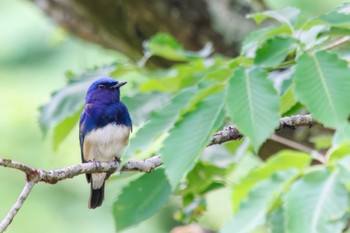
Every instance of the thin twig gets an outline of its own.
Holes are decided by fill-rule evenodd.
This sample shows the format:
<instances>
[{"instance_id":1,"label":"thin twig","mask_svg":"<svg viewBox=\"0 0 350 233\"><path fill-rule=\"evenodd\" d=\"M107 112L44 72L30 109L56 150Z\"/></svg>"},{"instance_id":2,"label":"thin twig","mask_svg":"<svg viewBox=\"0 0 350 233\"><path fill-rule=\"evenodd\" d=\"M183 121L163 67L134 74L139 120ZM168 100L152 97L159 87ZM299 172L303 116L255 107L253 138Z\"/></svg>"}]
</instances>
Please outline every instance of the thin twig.
<instances>
[{"instance_id":1,"label":"thin twig","mask_svg":"<svg viewBox=\"0 0 350 233\"><path fill-rule=\"evenodd\" d=\"M313 149L301 144L296 142L280 136L275 134L274 134L270 136L270 139L274 141L287 146L294 149L305 152L313 156L312 157L312 158L322 163L325 163L326 161L325 156L318 152L319 151L313 150Z\"/></svg>"},{"instance_id":2,"label":"thin twig","mask_svg":"<svg viewBox=\"0 0 350 233\"><path fill-rule=\"evenodd\" d=\"M31 181L27 181L19 197L16 202L12 207L8 213L0 224L0 233L4 232L6 229L11 223L13 219L17 213L24 203L29 194L36 183L37 182Z\"/></svg>"},{"instance_id":3,"label":"thin twig","mask_svg":"<svg viewBox=\"0 0 350 233\"><path fill-rule=\"evenodd\" d=\"M283 128L294 128L302 126L306 126L311 127L315 125L320 124L314 120L311 115L307 114L308 115L296 115L292 116L284 117L280 119L279 124L275 130L278 131L282 129ZM233 126L229 126L227 127L226 127L222 130L214 134L211 140L208 145L209 146L216 144L221 144L228 141L241 139L243 136L238 130L238 129Z\"/></svg>"},{"instance_id":4,"label":"thin twig","mask_svg":"<svg viewBox=\"0 0 350 233\"><path fill-rule=\"evenodd\" d=\"M336 40L333 42L323 47L321 50L330 50L335 48L345 43L350 41L350 36L346 36L342 37L337 40Z\"/></svg>"},{"instance_id":5,"label":"thin twig","mask_svg":"<svg viewBox=\"0 0 350 233\"><path fill-rule=\"evenodd\" d=\"M287 146L294 149L304 152L308 153L312 153L313 151L314 150L310 148L294 141L288 139L275 134L274 134L270 136L270 139L279 143Z\"/></svg>"}]
</instances>

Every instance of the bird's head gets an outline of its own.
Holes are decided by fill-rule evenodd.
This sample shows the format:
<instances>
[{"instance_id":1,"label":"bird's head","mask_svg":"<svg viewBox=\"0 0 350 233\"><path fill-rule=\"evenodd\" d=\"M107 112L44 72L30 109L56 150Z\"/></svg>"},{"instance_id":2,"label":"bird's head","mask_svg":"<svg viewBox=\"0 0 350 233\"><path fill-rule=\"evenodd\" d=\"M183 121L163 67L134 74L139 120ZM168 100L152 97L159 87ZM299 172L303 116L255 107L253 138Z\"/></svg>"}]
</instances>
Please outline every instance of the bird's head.
<instances>
[{"instance_id":1,"label":"bird's head","mask_svg":"<svg viewBox=\"0 0 350 233\"><path fill-rule=\"evenodd\" d=\"M120 99L120 87L126 84L128 82L118 82L117 80L107 77L103 77L93 82L90 86L87 92L86 97L86 103L99 103L106 104L118 102Z\"/></svg>"}]
</instances>

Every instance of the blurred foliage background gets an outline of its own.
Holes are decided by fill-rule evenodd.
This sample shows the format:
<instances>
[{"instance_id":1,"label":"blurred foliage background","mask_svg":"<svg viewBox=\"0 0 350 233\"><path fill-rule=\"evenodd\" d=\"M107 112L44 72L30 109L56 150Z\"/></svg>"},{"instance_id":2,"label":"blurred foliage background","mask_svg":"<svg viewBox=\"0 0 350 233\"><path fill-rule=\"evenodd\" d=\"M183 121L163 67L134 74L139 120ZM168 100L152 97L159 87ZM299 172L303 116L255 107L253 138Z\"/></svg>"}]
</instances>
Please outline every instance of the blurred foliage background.
<instances>
[{"instance_id":1,"label":"blurred foliage background","mask_svg":"<svg viewBox=\"0 0 350 233\"><path fill-rule=\"evenodd\" d=\"M71 134L60 147L58 151L54 153L50 144L50 140L45 139L40 130L37 122L38 116L38 108L49 100L51 93L65 84L65 73L71 71L78 73L98 65L109 64L119 59L123 59L123 55L73 37L60 28L51 23L49 19L31 2L22 0L0 0L0 7L0 123L0 157L21 161L29 165L47 170L80 163L80 157L77 128ZM107 197L103 207L92 211L87 208L89 189L84 176L61 182L55 185L47 185L39 184L35 187L24 206L7 231L16 233L23 232L56 232L115 232L114 225L110 209L116 195L125 181L120 182L116 179L108 183L106 191ZM0 167L0 218L2 219L15 201L21 191L24 184L24 177L22 173ZM225 204L230 192L221 190L210 194L208 205L210 216L204 215L201 220L207 222L207 225L221 225L229 216L232 208ZM267 0L268 5L272 8L279 8L292 5L300 8L305 15L318 15L345 1L311 0L306 1L286 0ZM167 222L168 216L173 214L170 207L136 227L124 232L168 232L175 223ZM254 158L246 162L246 166L253 166Z\"/></svg>"}]
</instances>

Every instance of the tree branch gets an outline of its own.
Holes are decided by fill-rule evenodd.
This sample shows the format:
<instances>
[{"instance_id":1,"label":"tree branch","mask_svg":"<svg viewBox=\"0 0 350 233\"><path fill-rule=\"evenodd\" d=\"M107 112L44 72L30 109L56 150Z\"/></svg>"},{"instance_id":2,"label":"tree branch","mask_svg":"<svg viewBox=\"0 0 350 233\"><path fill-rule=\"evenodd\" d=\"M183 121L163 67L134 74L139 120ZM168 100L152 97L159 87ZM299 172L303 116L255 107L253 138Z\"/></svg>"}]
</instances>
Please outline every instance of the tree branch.
<instances>
[{"instance_id":1,"label":"tree branch","mask_svg":"<svg viewBox=\"0 0 350 233\"><path fill-rule=\"evenodd\" d=\"M31 181L28 182L27 181L19 197L16 202L0 224L0 231L1 233L5 231L9 224L11 224L12 221L15 216L24 203L30 192L34 186L35 184L35 182Z\"/></svg>"},{"instance_id":2,"label":"tree branch","mask_svg":"<svg viewBox=\"0 0 350 233\"><path fill-rule=\"evenodd\" d=\"M116 172L120 165L119 161L105 162L100 162L96 161L74 165L69 167L48 171L33 168L21 163L7 159L0 159L0 166L16 169L26 173L27 182L23 190L18 199L0 225L0 232L3 232L11 222L21 207L35 184L39 182L46 182L44 183L54 184L62 180L69 179L82 174L91 173L107 172L111 173ZM141 161L128 161L119 171L131 171L150 172L162 165L161 157L157 155ZM293 116L281 118L278 126L275 131L277 131L283 128L294 128L300 126L308 126L310 127L319 124L309 115L297 115ZM229 126L214 134L208 145L209 146L216 144L221 144L228 141L241 139L244 136L233 126Z\"/></svg>"},{"instance_id":3,"label":"tree branch","mask_svg":"<svg viewBox=\"0 0 350 233\"><path fill-rule=\"evenodd\" d=\"M313 126L319 124L319 123L314 120L311 115L307 114L309 115L296 115L292 116L284 117L280 119L279 124L276 129L276 131L278 131L284 128L291 128L293 129L297 127L304 126L312 127ZM216 144L221 144L228 141L241 139L244 136L233 126L229 126L227 127L226 127L222 130L214 134L211 140L208 145L209 146Z\"/></svg>"}]
</instances>

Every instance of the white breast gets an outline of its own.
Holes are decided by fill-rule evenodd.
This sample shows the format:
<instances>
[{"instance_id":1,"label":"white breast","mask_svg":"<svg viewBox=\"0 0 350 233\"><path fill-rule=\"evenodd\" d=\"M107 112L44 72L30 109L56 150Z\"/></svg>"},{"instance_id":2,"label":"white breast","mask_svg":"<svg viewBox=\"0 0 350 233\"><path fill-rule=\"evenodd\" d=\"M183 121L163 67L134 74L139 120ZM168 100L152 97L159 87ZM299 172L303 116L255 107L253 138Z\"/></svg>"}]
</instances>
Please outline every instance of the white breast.
<instances>
[{"instance_id":1,"label":"white breast","mask_svg":"<svg viewBox=\"0 0 350 233\"><path fill-rule=\"evenodd\" d=\"M110 124L106 126L90 132L85 136L84 141L83 149L84 155L84 159L87 161L97 160L98 161L111 161L116 158L120 158L128 142L130 132L130 128L123 125Z\"/></svg>"}]
</instances>

